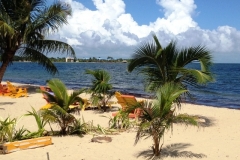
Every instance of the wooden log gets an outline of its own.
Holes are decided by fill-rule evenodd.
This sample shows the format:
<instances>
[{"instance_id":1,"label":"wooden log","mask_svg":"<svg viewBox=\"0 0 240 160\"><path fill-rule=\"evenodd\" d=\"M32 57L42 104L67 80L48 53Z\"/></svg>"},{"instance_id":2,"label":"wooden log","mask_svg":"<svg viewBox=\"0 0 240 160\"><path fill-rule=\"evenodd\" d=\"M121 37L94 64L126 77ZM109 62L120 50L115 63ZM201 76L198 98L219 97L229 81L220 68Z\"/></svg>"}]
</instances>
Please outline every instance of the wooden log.
<instances>
[{"instance_id":1,"label":"wooden log","mask_svg":"<svg viewBox=\"0 0 240 160\"><path fill-rule=\"evenodd\" d=\"M50 145L52 144L52 140L51 136L46 136L48 137L42 137L30 139L18 141L12 142L8 142L3 144L0 148L1 149L3 150L0 153L6 154L20 150L29 149L34 148L41 147L45 146Z\"/></svg>"}]
</instances>

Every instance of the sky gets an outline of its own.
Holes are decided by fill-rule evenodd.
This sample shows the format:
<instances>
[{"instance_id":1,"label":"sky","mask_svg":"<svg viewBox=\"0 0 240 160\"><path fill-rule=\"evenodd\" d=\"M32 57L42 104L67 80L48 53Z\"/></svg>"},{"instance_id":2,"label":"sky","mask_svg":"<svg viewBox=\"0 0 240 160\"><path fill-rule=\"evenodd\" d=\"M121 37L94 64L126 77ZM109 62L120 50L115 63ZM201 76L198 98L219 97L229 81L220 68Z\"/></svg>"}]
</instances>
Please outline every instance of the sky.
<instances>
[{"instance_id":1,"label":"sky","mask_svg":"<svg viewBox=\"0 0 240 160\"><path fill-rule=\"evenodd\" d=\"M176 41L179 48L183 48L201 45L206 47L212 54L214 63L240 63L240 0L222 0L218 1L212 0L61 0L70 4L72 8L72 16L68 17L68 24L63 26L58 32L50 36L50 38L60 40L68 43L74 48L77 58L99 57L104 58L110 57L117 58L131 58L134 52L141 44L153 41L152 36L155 33L163 47L169 44L172 40Z\"/></svg>"}]
</instances>

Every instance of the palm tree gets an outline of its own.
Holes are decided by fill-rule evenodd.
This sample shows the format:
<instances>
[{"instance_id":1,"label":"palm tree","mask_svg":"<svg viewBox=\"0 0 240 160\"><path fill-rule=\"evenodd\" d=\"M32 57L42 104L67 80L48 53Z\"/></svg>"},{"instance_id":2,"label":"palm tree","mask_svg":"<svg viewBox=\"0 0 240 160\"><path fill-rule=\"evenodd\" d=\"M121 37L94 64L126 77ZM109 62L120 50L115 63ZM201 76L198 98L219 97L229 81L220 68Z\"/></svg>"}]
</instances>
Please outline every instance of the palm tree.
<instances>
[{"instance_id":1,"label":"palm tree","mask_svg":"<svg viewBox=\"0 0 240 160\"><path fill-rule=\"evenodd\" d=\"M135 145L136 145L140 138L147 137L152 137L154 143L152 147L153 152L154 156L160 156L161 149L163 144L163 141L161 144L161 139L163 138L165 131L172 128L174 122L175 122L193 125L198 125L196 117L187 115L188 114L178 114L178 116L175 112L177 108L176 109L176 104L174 102L180 95L187 91L180 85L172 82L173 83L166 83L157 91L156 95L156 99L151 102L144 102L144 104L139 103L138 105L130 107L129 113L132 109L134 109L139 108L143 110L143 113L141 117L140 125L137 132L135 141Z\"/></svg>"},{"instance_id":2,"label":"palm tree","mask_svg":"<svg viewBox=\"0 0 240 160\"><path fill-rule=\"evenodd\" d=\"M45 39L45 35L47 36L52 33L56 32L62 25L67 23L67 16L71 15L71 7L67 4L60 1L55 1L53 5L47 6L45 0L0 0L0 47L1 61L2 63L0 67L0 83L2 80L5 72L7 68L13 61L14 56L17 55L28 58L28 60L36 62L44 67L49 73L54 74L58 72L58 71L54 64L50 60L47 56L48 53L65 53L75 57L75 53L72 47L66 43L55 40Z\"/></svg>"},{"instance_id":3,"label":"palm tree","mask_svg":"<svg viewBox=\"0 0 240 160\"><path fill-rule=\"evenodd\" d=\"M69 132L67 132L71 124L75 123L76 119L72 113L75 113L80 111L80 107L74 107L74 104L78 103L83 104L83 100L78 96L82 93L83 93L83 90L73 91L69 96L68 94L66 86L58 79L50 79L47 84L52 91L54 93L52 94L46 91L41 91L48 96L48 100L50 101L49 108L43 109L41 111L41 115L43 116L44 120L46 120L53 123L57 123L60 127L61 128L60 133L64 135L68 133Z\"/></svg>"},{"instance_id":4,"label":"palm tree","mask_svg":"<svg viewBox=\"0 0 240 160\"><path fill-rule=\"evenodd\" d=\"M145 43L138 48L136 50L133 55L132 59L128 66L128 71L131 72L138 67L140 73L144 74L146 81L146 90L153 92L157 90L161 86L168 82L172 82L179 83L186 88L186 85L198 86L202 84L206 84L208 82L213 81L213 77L210 71L211 61L212 58L209 51L205 47L199 46L195 47L191 47L184 49L177 49L175 41L170 42L164 49L161 45L156 35L153 35L154 43ZM186 68L187 65L194 61L198 61L200 65L201 69L200 70L192 68ZM186 93L190 94L189 92Z\"/></svg>"},{"instance_id":5,"label":"palm tree","mask_svg":"<svg viewBox=\"0 0 240 160\"><path fill-rule=\"evenodd\" d=\"M112 86L109 82L111 78L108 72L104 70L99 69L95 70L86 70L86 72L84 73L92 75L94 78L92 81L92 86L89 90L89 91L91 94L92 104L98 105L102 106L103 110L106 111L108 100L112 97L114 93L112 91L111 93Z\"/></svg>"}]
</instances>

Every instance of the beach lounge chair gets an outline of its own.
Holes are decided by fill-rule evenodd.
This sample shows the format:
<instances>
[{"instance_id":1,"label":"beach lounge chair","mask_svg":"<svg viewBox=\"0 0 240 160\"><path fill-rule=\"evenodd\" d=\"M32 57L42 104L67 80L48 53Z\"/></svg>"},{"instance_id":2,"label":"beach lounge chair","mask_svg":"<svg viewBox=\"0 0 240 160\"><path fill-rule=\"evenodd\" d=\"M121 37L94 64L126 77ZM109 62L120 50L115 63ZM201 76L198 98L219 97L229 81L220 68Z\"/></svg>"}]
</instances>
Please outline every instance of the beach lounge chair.
<instances>
[{"instance_id":1,"label":"beach lounge chair","mask_svg":"<svg viewBox=\"0 0 240 160\"><path fill-rule=\"evenodd\" d=\"M51 103L47 103L47 104L41 107L40 110L48 109L52 107L53 105Z\"/></svg>"},{"instance_id":2,"label":"beach lounge chair","mask_svg":"<svg viewBox=\"0 0 240 160\"><path fill-rule=\"evenodd\" d=\"M9 90L8 92L8 89L6 85L4 85L0 84L0 96L8 96L12 94Z\"/></svg>"},{"instance_id":3,"label":"beach lounge chair","mask_svg":"<svg viewBox=\"0 0 240 160\"><path fill-rule=\"evenodd\" d=\"M25 88L21 88L19 89L11 90L11 94L9 96L13 98L18 98L23 96L27 97L27 89Z\"/></svg>"},{"instance_id":4,"label":"beach lounge chair","mask_svg":"<svg viewBox=\"0 0 240 160\"><path fill-rule=\"evenodd\" d=\"M84 103L82 106L81 111L83 111L87 108L89 108L91 104L88 99L83 99Z\"/></svg>"},{"instance_id":5,"label":"beach lounge chair","mask_svg":"<svg viewBox=\"0 0 240 160\"><path fill-rule=\"evenodd\" d=\"M18 87L14 86L11 82L7 81L7 88L8 96L12 97L13 98L18 98L23 96L27 97L28 94L27 89L27 88Z\"/></svg>"},{"instance_id":6,"label":"beach lounge chair","mask_svg":"<svg viewBox=\"0 0 240 160\"><path fill-rule=\"evenodd\" d=\"M47 103L50 103L51 102L51 98L54 98L54 94L50 88L46 86L41 86L39 87L42 93L43 97L43 99L45 99Z\"/></svg>"},{"instance_id":7,"label":"beach lounge chair","mask_svg":"<svg viewBox=\"0 0 240 160\"><path fill-rule=\"evenodd\" d=\"M115 95L117 99L117 104L118 102L121 106L123 111L128 109L130 107L137 105L137 104L143 102L141 101L138 102L135 96L129 95L123 95L118 92L116 92ZM128 117L130 118L134 118L136 119L141 115L142 111L141 109L135 109L130 113L129 113ZM112 116L115 116L119 113L117 112L113 113L112 112Z\"/></svg>"},{"instance_id":8,"label":"beach lounge chair","mask_svg":"<svg viewBox=\"0 0 240 160\"><path fill-rule=\"evenodd\" d=\"M41 107L40 110L49 109L55 104L52 103L47 103L47 104ZM70 109L77 108L79 107L79 104L74 104L69 106Z\"/></svg>"},{"instance_id":9,"label":"beach lounge chair","mask_svg":"<svg viewBox=\"0 0 240 160\"><path fill-rule=\"evenodd\" d=\"M48 98L48 97L45 92L49 91L47 90L49 89L45 86L41 86L39 87L42 92L43 98L44 99L47 101L48 104L50 102Z\"/></svg>"}]
</instances>

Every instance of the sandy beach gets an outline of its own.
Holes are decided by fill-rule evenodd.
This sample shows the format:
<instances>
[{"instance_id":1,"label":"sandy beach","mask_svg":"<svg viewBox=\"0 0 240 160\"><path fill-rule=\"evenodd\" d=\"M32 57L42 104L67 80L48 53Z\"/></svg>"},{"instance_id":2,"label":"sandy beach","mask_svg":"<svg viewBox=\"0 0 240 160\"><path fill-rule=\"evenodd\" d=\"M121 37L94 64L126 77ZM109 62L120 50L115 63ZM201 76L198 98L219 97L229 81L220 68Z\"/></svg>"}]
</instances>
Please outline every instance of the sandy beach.
<instances>
[{"instance_id":1,"label":"sandy beach","mask_svg":"<svg viewBox=\"0 0 240 160\"><path fill-rule=\"evenodd\" d=\"M164 143L162 155L163 159L171 160L200 159L198 158L213 160L226 160L224 159L235 160L240 159L240 154L239 149L240 143L239 139L240 135L240 110L188 104L182 104L182 109L178 112L201 116L202 120L201 127L194 127L174 124L173 128L173 132L169 131L164 137ZM114 160L135 160L133 159L144 160L150 158L152 153L151 146L153 142L151 138L147 139L141 139L137 145L134 145L134 142L136 133L133 129L129 131L123 132L116 135L107 135L112 138L112 142L108 143L98 143L90 142L94 135L85 135L81 138L76 136L52 137L53 145L38 148L19 151L4 155L0 155L0 160L23 160L27 159L42 160L48 160L47 156L52 160ZM4 119L9 116L12 118L20 117L30 111L32 106L37 110L42 106L46 104L46 101L42 98L42 94L35 91L37 87L27 86L29 88L28 93L29 93L28 97L15 98L5 97L0 97L0 117ZM112 110L103 113L97 110L87 110L80 113L80 117L84 117L85 121L93 121L94 125L100 125L103 127L108 127L108 118L101 116L109 116L110 118L112 112L115 112L120 105L115 104ZM19 127L24 126L31 131L33 131L37 129L36 123L33 117L22 117L18 124ZM85 95L80 95L84 97Z\"/></svg>"}]
</instances>

